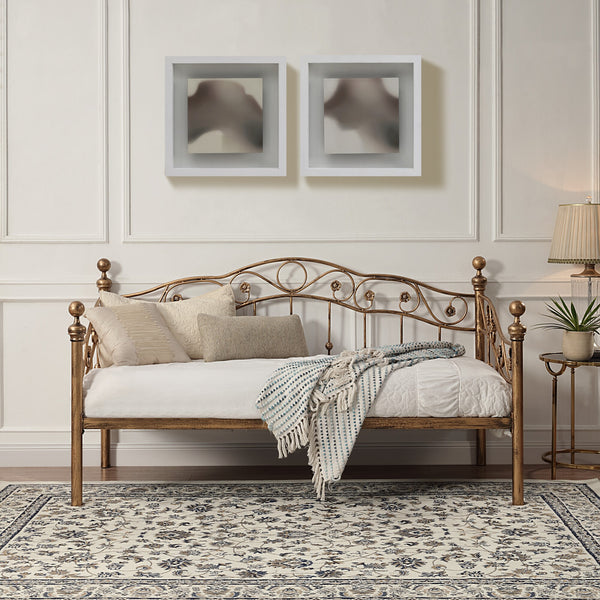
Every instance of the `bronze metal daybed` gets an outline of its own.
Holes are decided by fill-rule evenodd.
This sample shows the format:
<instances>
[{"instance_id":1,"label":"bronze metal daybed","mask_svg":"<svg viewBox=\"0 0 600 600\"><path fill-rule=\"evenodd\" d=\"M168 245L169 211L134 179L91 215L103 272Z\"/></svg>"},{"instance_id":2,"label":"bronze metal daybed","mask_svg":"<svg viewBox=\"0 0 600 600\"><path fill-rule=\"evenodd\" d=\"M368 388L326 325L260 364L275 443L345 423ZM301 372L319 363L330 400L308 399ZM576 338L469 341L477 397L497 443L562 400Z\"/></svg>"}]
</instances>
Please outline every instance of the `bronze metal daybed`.
<instances>
[{"instance_id":1,"label":"bronze metal daybed","mask_svg":"<svg viewBox=\"0 0 600 600\"><path fill-rule=\"evenodd\" d=\"M194 295L199 287L231 284L236 294L236 308L241 313L253 315L265 304L285 303L285 311L291 314L306 303L320 306L325 351L331 354L336 339L335 326L339 314L354 315L353 323L362 347L374 345L378 319L395 320L394 343L407 341L407 329L433 328L434 335L429 334L427 339L468 335L471 339L475 358L489 364L512 387L512 409L509 415L501 417L460 417L452 418L430 417L367 417L362 427L370 429L467 429L476 431L476 460L478 465L486 464L486 429L504 429L512 432L512 500L515 505L523 504L523 342L526 329L519 321L526 309L520 301L513 301L509 308L513 321L504 335L494 305L485 295L487 279L482 273L487 261L479 255L471 261L476 272L471 281L473 291L467 293L444 290L411 278L388 274L364 274L324 260L290 257L266 260L217 276L196 276L177 279L125 296L165 302L181 300L190 293ZM110 431L116 429L263 429L267 426L259 419L167 418L90 418L86 416L83 379L86 373L98 368L98 336L91 326L80 323L86 309L81 302L73 301L68 308L74 320L68 331L71 343L71 464L72 506L82 505L82 470L83 432L98 428L101 432L101 463L103 468L110 467ZM109 259L99 259L97 266L101 274L96 283L99 291L110 291L113 283L107 274L111 267ZM380 330L390 334L390 326Z\"/></svg>"}]
</instances>

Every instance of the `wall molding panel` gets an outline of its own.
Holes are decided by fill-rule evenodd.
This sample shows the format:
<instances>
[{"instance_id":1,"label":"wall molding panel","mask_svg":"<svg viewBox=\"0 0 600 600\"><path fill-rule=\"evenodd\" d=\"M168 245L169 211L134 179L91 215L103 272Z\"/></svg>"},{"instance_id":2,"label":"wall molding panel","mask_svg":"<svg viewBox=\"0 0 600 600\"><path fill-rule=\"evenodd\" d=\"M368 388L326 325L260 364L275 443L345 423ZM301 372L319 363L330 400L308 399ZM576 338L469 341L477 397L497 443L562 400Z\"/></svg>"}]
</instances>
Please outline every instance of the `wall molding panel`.
<instances>
[{"instance_id":1,"label":"wall molding panel","mask_svg":"<svg viewBox=\"0 0 600 600\"><path fill-rule=\"evenodd\" d=\"M123 232L122 241L135 241L131 233L131 108L130 58L131 54L130 18L131 0L123 0L122 5L123 9L122 16L122 96L123 103L122 108L122 151L123 165L122 169L123 189L123 198L122 203L123 213Z\"/></svg>"},{"instance_id":2,"label":"wall molding panel","mask_svg":"<svg viewBox=\"0 0 600 600\"><path fill-rule=\"evenodd\" d=\"M550 242L552 237L537 235L526 236L513 234L504 230L504 217L505 213L503 175L503 128L504 122L503 99L503 57L504 49L503 30L503 8L504 0L493 0L493 78L492 101L493 120L492 125L492 177L493 181L492 196L492 229L494 242ZM600 202L600 49L600 0L589 0L591 17L590 21L591 57L591 83L590 90L592 111L590 117L592 136L591 150L592 164L591 182L592 186L591 195L594 202Z\"/></svg>"},{"instance_id":3,"label":"wall molding panel","mask_svg":"<svg viewBox=\"0 0 600 600\"><path fill-rule=\"evenodd\" d=\"M494 241L505 239L502 229L502 200L503 196L502 173L503 150L502 145L502 54L503 47L502 32L502 0L494 0L493 43L493 74L492 107L493 118L492 127L492 151L493 207L493 219L492 228Z\"/></svg>"},{"instance_id":4,"label":"wall molding panel","mask_svg":"<svg viewBox=\"0 0 600 600\"><path fill-rule=\"evenodd\" d=\"M479 188L479 156L481 151L479 139L480 86L480 17L479 0L470 0L470 46L469 67L470 77L469 100L470 126L469 163L470 167L469 176L470 180L469 189L470 225L464 240L479 241L479 207L480 203Z\"/></svg>"},{"instance_id":5,"label":"wall molding panel","mask_svg":"<svg viewBox=\"0 0 600 600\"><path fill-rule=\"evenodd\" d=\"M283 236L279 234L266 234L246 235L213 233L194 236L192 235L171 233L163 234L145 234L135 233L133 226L134 218L132 202L131 148L131 6L135 0L123 0L122 29L123 138L122 142L123 160L123 230L122 241L128 243L219 243L278 242L285 243L304 242L315 243L338 242L377 242L386 243L402 241L421 242L441 241L445 242L462 241L477 241L479 237L479 57L480 48L479 31L479 0L467 0L469 25L468 71L469 75L468 112L469 129L468 134L468 172L467 217L464 226L464 232L450 235L442 231L435 233L428 232L394 236L387 235L365 234L358 232L346 234L333 231L326 236L306 234Z\"/></svg>"},{"instance_id":6,"label":"wall molding panel","mask_svg":"<svg viewBox=\"0 0 600 600\"><path fill-rule=\"evenodd\" d=\"M1 27L0 36L2 41L0 63L1 74L0 115L0 215L1 222L0 231L0 242L25 244L34 243L104 243L108 241L108 91L107 75L108 55L108 0L95 0L98 38L98 57L97 68L98 72L97 93L99 100L99 107L96 126L99 138L98 163L97 213L94 219L92 214L89 220L97 220L97 232L67 235L63 234L47 234L20 232L13 232L10 226L10 209L11 199L8 179L10 159L8 145L8 73L9 69L8 32L8 17L9 5L19 0L0 0Z\"/></svg>"},{"instance_id":7,"label":"wall molding panel","mask_svg":"<svg viewBox=\"0 0 600 600\"><path fill-rule=\"evenodd\" d=\"M0 0L0 241L4 238L7 227L8 183L8 146L7 142L8 128L7 99L7 85L8 81L7 72L8 62L7 58L8 44L8 0Z\"/></svg>"},{"instance_id":8,"label":"wall molding panel","mask_svg":"<svg viewBox=\"0 0 600 600\"><path fill-rule=\"evenodd\" d=\"M600 203L600 0L591 0L592 4L591 9L592 14L591 25L592 49L592 142L591 154L592 156L593 180L592 201L595 203Z\"/></svg>"}]
</instances>

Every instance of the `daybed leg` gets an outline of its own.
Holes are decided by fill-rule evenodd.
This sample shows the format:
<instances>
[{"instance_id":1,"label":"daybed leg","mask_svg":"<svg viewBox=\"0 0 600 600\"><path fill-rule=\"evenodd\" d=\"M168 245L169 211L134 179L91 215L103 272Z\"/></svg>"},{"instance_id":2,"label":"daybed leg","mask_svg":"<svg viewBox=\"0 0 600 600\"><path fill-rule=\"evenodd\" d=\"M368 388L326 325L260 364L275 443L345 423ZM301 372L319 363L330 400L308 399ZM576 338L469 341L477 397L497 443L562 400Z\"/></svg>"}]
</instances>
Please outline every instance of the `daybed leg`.
<instances>
[{"instance_id":1,"label":"daybed leg","mask_svg":"<svg viewBox=\"0 0 600 600\"><path fill-rule=\"evenodd\" d=\"M83 433L79 427L79 431L73 426L71 438L71 506L80 506L83 504L82 499L82 483L83 475L82 470L83 456Z\"/></svg>"},{"instance_id":2,"label":"daybed leg","mask_svg":"<svg viewBox=\"0 0 600 600\"><path fill-rule=\"evenodd\" d=\"M512 476L513 498L513 505L524 505L523 475L523 442L522 435L517 435L517 427L515 423L513 431L513 465Z\"/></svg>"},{"instance_id":3,"label":"daybed leg","mask_svg":"<svg viewBox=\"0 0 600 600\"><path fill-rule=\"evenodd\" d=\"M81 302L72 302L69 307L69 312L74 318L73 324L68 328L71 344L71 505L76 506L82 506L82 501L83 431L83 379L84 371L83 350L86 328L78 319L84 314L85 308Z\"/></svg>"},{"instance_id":4,"label":"daybed leg","mask_svg":"<svg viewBox=\"0 0 600 600\"><path fill-rule=\"evenodd\" d=\"M476 458L478 466L486 466L486 429L477 429L477 445Z\"/></svg>"},{"instance_id":5,"label":"daybed leg","mask_svg":"<svg viewBox=\"0 0 600 600\"><path fill-rule=\"evenodd\" d=\"M524 505L523 476L523 350L522 346L526 329L520 322L520 317L525 313L525 306L519 301L515 301L510 304L509 309L514 318L514 322L508 328L511 340L512 360L512 386L513 400L512 423L512 471L513 505Z\"/></svg>"},{"instance_id":6,"label":"daybed leg","mask_svg":"<svg viewBox=\"0 0 600 600\"><path fill-rule=\"evenodd\" d=\"M111 431L108 429L101 429L101 468L107 468L111 467L110 454L110 445Z\"/></svg>"}]
</instances>

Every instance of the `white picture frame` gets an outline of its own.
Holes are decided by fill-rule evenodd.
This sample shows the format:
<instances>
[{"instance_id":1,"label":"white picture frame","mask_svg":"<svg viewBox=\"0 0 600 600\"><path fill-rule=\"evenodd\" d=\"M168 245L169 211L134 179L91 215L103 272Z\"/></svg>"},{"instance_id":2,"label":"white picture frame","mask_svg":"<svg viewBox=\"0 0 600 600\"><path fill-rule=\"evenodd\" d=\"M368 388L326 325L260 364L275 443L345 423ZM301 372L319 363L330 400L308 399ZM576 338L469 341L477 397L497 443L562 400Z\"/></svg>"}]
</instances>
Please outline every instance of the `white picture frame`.
<instances>
[{"instance_id":1,"label":"white picture frame","mask_svg":"<svg viewBox=\"0 0 600 600\"><path fill-rule=\"evenodd\" d=\"M421 176L421 57L417 55L353 55L349 56L312 56L304 58L301 68L301 113L300 117L301 137L301 175L307 176ZM398 107L397 121L394 125L396 134L396 145L389 151L381 151L378 146L374 151L371 146L364 152L354 148L346 153L326 149L326 144L333 136L330 125L331 117L324 114L330 109L325 107L328 89L340 82L361 82L366 80L394 85L398 96L393 98ZM362 132L353 124L355 131L351 132L357 139ZM340 123L339 129L348 128L346 123ZM350 138L340 134L342 141Z\"/></svg>"},{"instance_id":2,"label":"white picture frame","mask_svg":"<svg viewBox=\"0 0 600 600\"><path fill-rule=\"evenodd\" d=\"M286 172L286 60L282 57L194 57L168 56L165 61L165 106L166 112L165 125L165 174L169 177L225 176L284 176ZM200 80L239 81L260 79L262 129L259 150L246 151L190 152L189 147L188 100L189 81Z\"/></svg>"}]
</instances>

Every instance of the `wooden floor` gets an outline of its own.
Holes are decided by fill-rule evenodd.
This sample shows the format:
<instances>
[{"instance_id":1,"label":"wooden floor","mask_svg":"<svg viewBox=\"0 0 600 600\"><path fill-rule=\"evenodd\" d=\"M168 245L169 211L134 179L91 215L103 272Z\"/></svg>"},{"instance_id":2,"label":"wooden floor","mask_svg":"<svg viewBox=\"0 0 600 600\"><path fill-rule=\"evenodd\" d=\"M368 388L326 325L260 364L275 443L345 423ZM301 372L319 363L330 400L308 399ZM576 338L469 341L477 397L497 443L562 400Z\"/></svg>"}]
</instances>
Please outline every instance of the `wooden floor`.
<instances>
[{"instance_id":1,"label":"wooden floor","mask_svg":"<svg viewBox=\"0 0 600 600\"><path fill-rule=\"evenodd\" d=\"M84 467L84 482L103 481L197 481L311 479L310 467L294 466L262 466L242 467L238 466L200 467L141 467L122 466L105 469L98 467ZM509 479L511 475L511 465L490 465L486 466L460 465L442 465L412 466L398 465L400 466L348 466L344 473L344 479ZM70 478L70 469L66 467L0 467L0 481L10 482L27 481L69 482ZM600 477L600 471L559 468L557 472L557 479L568 480L580 480ZM550 479L550 465L525 465L524 472L525 479Z\"/></svg>"}]
</instances>

